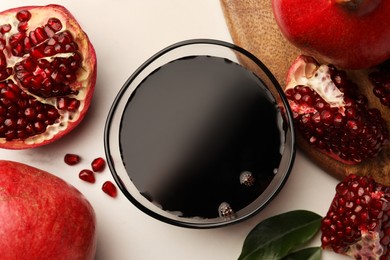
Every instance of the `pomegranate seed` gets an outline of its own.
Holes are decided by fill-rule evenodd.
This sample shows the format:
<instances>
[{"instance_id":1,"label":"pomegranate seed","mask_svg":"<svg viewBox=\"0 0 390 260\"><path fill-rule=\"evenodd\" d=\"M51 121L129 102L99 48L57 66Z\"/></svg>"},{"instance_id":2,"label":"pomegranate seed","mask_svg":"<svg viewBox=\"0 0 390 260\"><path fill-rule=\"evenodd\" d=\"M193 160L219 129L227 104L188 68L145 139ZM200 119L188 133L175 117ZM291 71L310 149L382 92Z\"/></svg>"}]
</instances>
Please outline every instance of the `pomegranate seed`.
<instances>
[{"instance_id":1,"label":"pomegranate seed","mask_svg":"<svg viewBox=\"0 0 390 260\"><path fill-rule=\"evenodd\" d=\"M5 48L6 44L6 40L1 38L0 39L0 51L3 51Z\"/></svg>"},{"instance_id":2,"label":"pomegranate seed","mask_svg":"<svg viewBox=\"0 0 390 260\"><path fill-rule=\"evenodd\" d=\"M68 31L65 31L57 35L59 36L58 38L58 42L63 45L73 42L73 38L72 34Z\"/></svg>"},{"instance_id":3,"label":"pomegranate seed","mask_svg":"<svg viewBox=\"0 0 390 260\"><path fill-rule=\"evenodd\" d=\"M389 107L390 109L390 60L387 60L387 61L377 67L377 69L369 74L369 78L374 87L373 92L380 100L382 104Z\"/></svg>"},{"instance_id":4,"label":"pomegranate seed","mask_svg":"<svg viewBox=\"0 0 390 260\"><path fill-rule=\"evenodd\" d=\"M94 159L91 164L91 166L94 172L102 172L104 170L106 162L105 161L102 157L97 157L99 158Z\"/></svg>"},{"instance_id":5,"label":"pomegranate seed","mask_svg":"<svg viewBox=\"0 0 390 260\"><path fill-rule=\"evenodd\" d=\"M47 24L50 28L56 32L60 31L62 28L62 24L60 20L56 18L49 18L48 22L47 23Z\"/></svg>"},{"instance_id":6,"label":"pomegranate seed","mask_svg":"<svg viewBox=\"0 0 390 260\"><path fill-rule=\"evenodd\" d=\"M23 62L22 60L21 66L22 64L23 68L24 69L28 72L33 72L35 71L37 66L35 61L34 60L30 58L26 58Z\"/></svg>"},{"instance_id":7,"label":"pomegranate seed","mask_svg":"<svg viewBox=\"0 0 390 260\"><path fill-rule=\"evenodd\" d=\"M57 103L58 109L62 110L77 111L80 105L80 101L72 98L63 97L59 97L61 98L58 98Z\"/></svg>"},{"instance_id":8,"label":"pomegranate seed","mask_svg":"<svg viewBox=\"0 0 390 260\"><path fill-rule=\"evenodd\" d=\"M48 37L46 33L42 27L37 27L35 30L35 35L38 41L38 43L40 43L47 39L47 37Z\"/></svg>"},{"instance_id":9,"label":"pomegranate seed","mask_svg":"<svg viewBox=\"0 0 390 260\"><path fill-rule=\"evenodd\" d=\"M31 13L29 11L25 10L20 10L22 11L19 11L16 15L17 20L21 22L25 22L29 20L30 20L31 16Z\"/></svg>"},{"instance_id":10,"label":"pomegranate seed","mask_svg":"<svg viewBox=\"0 0 390 260\"><path fill-rule=\"evenodd\" d=\"M84 170L81 170L79 174L79 178L84 181L91 183L95 183L95 178L94 174L91 170L87 169L82 169Z\"/></svg>"},{"instance_id":11,"label":"pomegranate seed","mask_svg":"<svg viewBox=\"0 0 390 260\"><path fill-rule=\"evenodd\" d=\"M28 23L24 21L22 22L20 22L18 26L18 31L23 32L27 31L28 27Z\"/></svg>"},{"instance_id":12,"label":"pomegranate seed","mask_svg":"<svg viewBox=\"0 0 390 260\"><path fill-rule=\"evenodd\" d=\"M70 101L67 108L70 111L77 111L80 105L80 101L76 99L72 99L74 98L70 99Z\"/></svg>"},{"instance_id":13,"label":"pomegranate seed","mask_svg":"<svg viewBox=\"0 0 390 260\"><path fill-rule=\"evenodd\" d=\"M55 31L47 25L45 26L44 27L45 33L46 33L48 37L53 37L55 35Z\"/></svg>"},{"instance_id":14,"label":"pomegranate seed","mask_svg":"<svg viewBox=\"0 0 390 260\"><path fill-rule=\"evenodd\" d=\"M6 68L7 64L6 58L3 52L0 52L0 69L2 70Z\"/></svg>"},{"instance_id":15,"label":"pomegranate seed","mask_svg":"<svg viewBox=\"0 0 390 260\"><path fill-rule=\"evenodd\" d=\"M30 52L31 57L33 57L35 59L40 59L44 57L44 54L38 49L40 48L36 48L36 47L30 50Z\"/></svg>"},{"instance_id":16,"label":"pomegranate seed","mask_svg":"<svg viewBox=\"0 0 390 260\"><path fill-rule=\"evenodd\" d=\"M4 34L10 31L12 28L10 24L3 24L5 25L1 25L0 28L0 33L3 34Z\"/></svg>"},{"instance_id":17,"label":"pomegranate seed","mask_svg":"<svg viewBox=\"0 0 390 260\"><path fill-rule=\"evenodd\" d=\"M64 157L64 162L69 165L75 165L79 163L81 159L79 155L73 154L66 154Z\"/></svg>"},{"instance_id":18,"label":"pomegranate seed","mask_svg":"<svg viewBox=\"0 0 390 260\"><path fill-rule=\"evenodd\" d=\"M46 125L42 122L36 122L32 125L34 126L34 130L38 133L43 133L46 129Z\"/></svg>"},{"instance_id":19,"label":"pomegranate seed","mask_svg":"<svg viewBox=\"0 0 390 260\"><path fill-rule=\"evenodd\" d=\"M102 188L103 192L104 192L108 195L112 197L116 197L117 195L117 189L115 185L111 182L110 181L106 181L102 186Z\"/></svg>"}]
</instances>

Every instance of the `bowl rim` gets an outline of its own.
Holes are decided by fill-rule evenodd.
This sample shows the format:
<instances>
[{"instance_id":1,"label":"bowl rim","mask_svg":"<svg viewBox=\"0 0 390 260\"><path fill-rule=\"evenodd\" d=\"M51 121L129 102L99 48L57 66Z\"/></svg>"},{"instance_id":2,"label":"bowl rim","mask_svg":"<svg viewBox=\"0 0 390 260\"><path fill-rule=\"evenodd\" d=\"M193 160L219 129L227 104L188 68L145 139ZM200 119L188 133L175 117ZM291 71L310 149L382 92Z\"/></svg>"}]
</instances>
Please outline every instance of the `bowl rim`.
<instances>
[{"instance_id":1,"label":"bowl rim","mask_svg":"<svg viewBox=\"0 0 390 260\"><path fill-rule=\"evenodd\" d=\"M172 44L160 50L145 61L133 72L120 89L115 98L109 110L105 124L104 131L104 146L107 163L112 176L119 188L128 200L135 206L143 212L152 217L163 222L177 226L182 227L201 229L202 228L211 228L220 227L240 222L256 214L266 207L277 195L281 190L287 181L294 165L296 153L296 142L295 131L291 108L282 88L276 78L266 66L255 55L243 48L235 44L220 40L203 38L180 41ZM167 217L161 215L145 206L134 197L128 190L117 173L110 149L110 137L111 123L116 112L119 103L130 85L145 68L154 61L165 54L175 49L189 45L198 45L196 44L215 45L230 49L244 55L252 61L263 71L274 86L285 109L283 115L289 123L289 127L291 143L291 149L288 159L288 165L283 177L277 187L262 205L256 208L247 214L239 218L226 219L225 221L211 222L194 222L180 221Z\"/></svg>"}]
</instances>

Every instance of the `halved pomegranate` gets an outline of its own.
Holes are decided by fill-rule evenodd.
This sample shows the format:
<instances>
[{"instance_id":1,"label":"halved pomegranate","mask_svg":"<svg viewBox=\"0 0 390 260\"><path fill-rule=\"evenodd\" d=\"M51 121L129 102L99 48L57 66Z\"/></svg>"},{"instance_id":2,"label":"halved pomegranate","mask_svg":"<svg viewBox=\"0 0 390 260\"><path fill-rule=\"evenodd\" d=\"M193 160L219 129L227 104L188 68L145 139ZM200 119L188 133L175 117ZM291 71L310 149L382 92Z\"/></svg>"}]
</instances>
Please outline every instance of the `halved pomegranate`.
<instances>
[{"instance_id":1,"label":"halved pomegranate","mask_svg":"<svg viewBox=\"0 0 390 260\"><path fill-rule=\"evenodd\" d=\"M68 133L77 126L84 117L91 101L96 79L96 56L95 51L88 37L71 13L61 5L49 5L45 6L32 6L16 8L0 12L0 148L22 149L40 146L53 142Z\"/></svg>"},{"instance_id":2,"label":"halved pomegranate","mask_svg":"<svg viewBox=\"0 0 390 260\"><path fill-rule=\"evenodd\" d=\"M321 228L322 234L321 239L323 248L332 250L338 253L348 255L356 259L369 260L373 259L384 260L390 259L390 187L379 184L369 177L360 177L352 173L336 186L336 193L329 209L322 221Z\"/></svg>"},{"instance_id":3,"label":"halved pomegranate","mask_svg":"<svg viewBox=\"0 0 390 260\"><path fill-rule=\"evenodd\" d=\"M337 70L333 65L320 65L313 57L301 55L293 63L288 74L285 92L292 110L296 126L307 141L322 152L345 164L357 164L368 158L372 158L378 154L388 139L388 128L378 109L368 109L368 101L366 97L358 93L356 84L349 80L345 71Z\"/></svg>"}]
</instances>

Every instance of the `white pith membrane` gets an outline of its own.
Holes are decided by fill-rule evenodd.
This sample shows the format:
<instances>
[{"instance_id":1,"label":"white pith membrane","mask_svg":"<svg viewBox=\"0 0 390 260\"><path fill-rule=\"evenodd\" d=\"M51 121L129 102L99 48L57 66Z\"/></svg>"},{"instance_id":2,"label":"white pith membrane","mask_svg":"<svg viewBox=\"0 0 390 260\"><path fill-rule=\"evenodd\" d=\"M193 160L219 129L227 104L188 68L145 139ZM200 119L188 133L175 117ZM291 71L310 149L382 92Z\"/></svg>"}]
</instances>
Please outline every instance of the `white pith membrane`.
<instances>
[{"instance_id":1,"label":"white pith membrane","mask_svg":"<svg viewBox=\"0 0 390 260\"><path fill-rule=\"evenodd\" d=\"M380 238L378 232L366 231L362 233L362 237L360 241L352 245L346 253L346 255L356 258L354 259L358 259L357 257L363 257L359 259L367 259L378 260L379 260L381 255L383 254L384 249L382 245L380 243ZM375 254L376 258L372 258L373 256Z\"/></svg>"},{"instance_id":2,"label":"white pith membrane","mask_svg":"<svg viewBox=\"0 0 390 260\"><path fill-rule=\"evenodd\" d=\"M307 86L313 90L332 107L338 108L340 113L344 116L345 108L344 95L337 87L332 80L329 71L329 67L326 65L321 65L319 66L313 63L307 63L302 61L297 65L294 75L293 73L294 78L291 78L286 87L285 91L291 88L293 88L299 85L303 86ZM301 105L299 105L292 101L289 101L291 107L293 111L299 114L304 114L315 113L316 111L313 107L309 107Z\"/></svg>"},{"instance_id":3,"label":"white pith membrane","mask_svg":"<svg viewBox=\"0 0 390 260\"><path fill-rule=\"evenodd\" d=\"M34 144L38 144L51 139L60 132L68 128L68 124L76 121L80 118L80 113L84 108L89 83L93 73L91 70L83 69L87 67L87 60L89 48L88 40L77 25L65 17L56 9L44 7L38 7L31 9L27 9L31 14L31 18L28 22L28 28L26 34L46 24L49 18L58 18L62 24L62 29L55 33L55 35L67 30L72 34L74 41L78 46L78 51L82 58L82 62L77 74L77 80L68 86L73 90L77 90L77 95L67 95L68 98L74 98L81 101L77 111L60 110L57 106L57 97L45 98L40 97L29 92L26 88L22 87L16 79L13 74L3 81L11 80L25 92L43 104L51 105L55 107L60 115L54 124L48 125L45 132L24 139L12 139L16 141L22 141L26 144L30 145ZM19 62L30 56L26 54L22 57L12 56L9 44L9 36L19 32L17 27L19 22L16 18L16 12L10 13L5 13L0 15L0 25L7 24L11 25L11 30L5 34L6 42L6 47L4 53L7 59L7 67L13 67ZM57 57L68 58L74 55L74 53L60 53L55 55L42 58L51 61ZM7 143L6 138L0 138L0 143ZM36 46L43 44L48 41L51 37L48 38ZM37 66L36 73L39 69Z\"/></svg>"}]
</instances>

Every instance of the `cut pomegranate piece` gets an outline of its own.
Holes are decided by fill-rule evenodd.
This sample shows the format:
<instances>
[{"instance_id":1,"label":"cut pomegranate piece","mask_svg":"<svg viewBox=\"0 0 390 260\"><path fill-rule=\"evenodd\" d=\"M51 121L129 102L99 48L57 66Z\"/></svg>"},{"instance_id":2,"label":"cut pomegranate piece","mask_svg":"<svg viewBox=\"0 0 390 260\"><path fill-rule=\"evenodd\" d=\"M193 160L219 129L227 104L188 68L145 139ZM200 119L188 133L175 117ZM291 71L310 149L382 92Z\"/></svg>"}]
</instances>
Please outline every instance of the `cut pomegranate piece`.
<instances>
[{"instance_id":1,"label":"cut pomegranate piece","mask_svg":"<svg viewBox=\"0 0 390 260\"><path fill-rule=\"evenodd\" d=\"M107 181L103 183L102 188L103 192L104 192L108 195L112 197L116 197L117 195L117 191L116 187L112 182L108 181Z\"/></svg>"},{"instance_id":2,"label":"cut pomegranate piece","mask_svg":"<svg viewBox=\"0 0 390 260\"><path fill-rule=\"evenodd\" d=\"M81 159L79 155L73 154L66 154L64 157L64 162L69 165L75 165L79 163Z\"/></svg>"},{"instance_id":3,"label":"cut pomegranate piece","mask_svg":"<svg viewBox=\"0 0 390 260\"><path fill-rule=\"evenodd\" d=\"M321 239L323 248L332 250L338 253L348 255L358 259L375 259L386 260L390 259L390 187L379 184L369 177L362 177L351 174L336 186L336 194L332 202L327 215L323 218L321 226L322 235Z\"/></svg>"},{"instance_id":4,"label":"cut pomegranate piece","mask_svg":"<svg viewBox=\"0 0 390 260\"><path fill-rule=\"evenodd\" d=\"M93 171L92 171L88 169L84 169L82 170L81 170L79 174L79 178L84 181L91 183L95 183L95 177Z\"/></svg>"},{"instance_id":5,"label":"cut pomegranate piece","mask_svg":"<svg viewBox=\"0 0 390 260\"><path fill-rule=\"evenodd\" d=\"M99 158L94 159L91 164L92 170L95 172L102 172L104 170L106 162L105 161L102 157L97 157Z\"/></svg>"},{"instance_id":6,"label":"cut pomegranate piece","mask_svg":"<svg viewBox=\"0 0 390 260\"><path fill-rule=\"evenodd\" d=\"M377 69L369 74L369 78L374 87L373 93L379 98L382 104L390 108L390 60L387 60L387 61L377 67Z\"/></svg>"},{"instance_id":7,"label":"cut pomegranate piece","mask_svg":"<svg viewBox=\"0 0 390 260\"><path fill-rule=\"evenodd\" d=\"M74 129L83 118L90 104L96 80L96 55L94 49L87 36L70 12L62 6L56 5L34 6L16 8L0 12L0 148L22 149L45 145L56 140Z\"/></svg>"},{"instance_id":8,"label":"cut pomegranate piece","mask_svg":"<svg viewBox=\"0 0 390 260\"><path fill-rule=\"evenodd\" d=\"M337 70L333 65L321 65L312 57L301 55L295 61L289 70L285 92L292 110L296 126L309 143L331 157L345 164L357 164L368 158L376 157L388 139L388 128L378 109L369 109L367 98L357 92L357 85L348 79L346 72Z\"/></svg>"}]
</instances>

